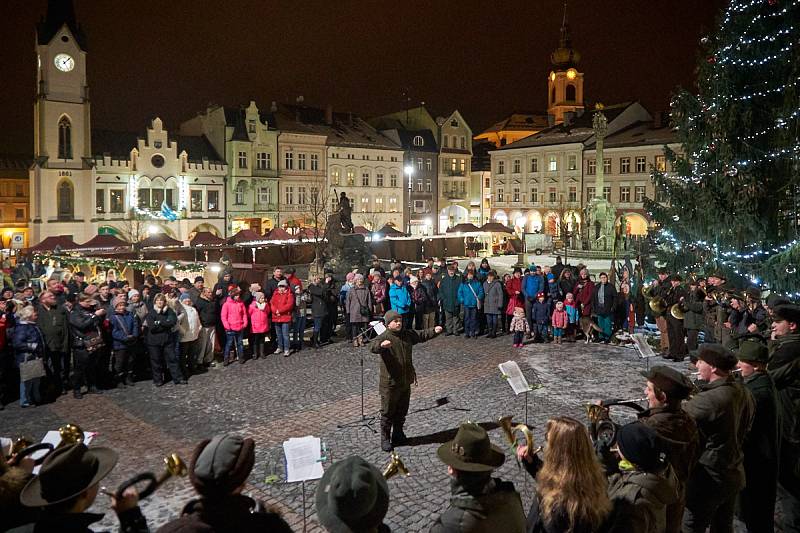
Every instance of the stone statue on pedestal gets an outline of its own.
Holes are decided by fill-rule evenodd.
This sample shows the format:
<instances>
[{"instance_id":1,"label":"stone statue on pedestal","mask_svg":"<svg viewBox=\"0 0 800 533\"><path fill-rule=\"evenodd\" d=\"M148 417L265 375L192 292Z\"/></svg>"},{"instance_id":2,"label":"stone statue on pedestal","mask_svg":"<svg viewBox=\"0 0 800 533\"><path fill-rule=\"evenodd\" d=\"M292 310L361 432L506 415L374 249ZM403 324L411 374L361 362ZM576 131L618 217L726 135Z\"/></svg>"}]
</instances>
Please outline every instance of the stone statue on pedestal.
<instances>
[{"instance_id":1,"label":"stone statue on pedestal","mask_svg":"<svg viewBox=\"0 0 800 533\"><path fill-rule=\"evenodd\" d=\"M608 130L608 122L602 111L602 104L597 104L593 119L593 125L596 142L596 160L595 165L596 171L595 196L589 200L586 210L586 224L588 235L589 249L594 250L610 251L614 249L615 231L616 208L605 198L604 191L604 139Z\"/></svg>"}]
</instances>

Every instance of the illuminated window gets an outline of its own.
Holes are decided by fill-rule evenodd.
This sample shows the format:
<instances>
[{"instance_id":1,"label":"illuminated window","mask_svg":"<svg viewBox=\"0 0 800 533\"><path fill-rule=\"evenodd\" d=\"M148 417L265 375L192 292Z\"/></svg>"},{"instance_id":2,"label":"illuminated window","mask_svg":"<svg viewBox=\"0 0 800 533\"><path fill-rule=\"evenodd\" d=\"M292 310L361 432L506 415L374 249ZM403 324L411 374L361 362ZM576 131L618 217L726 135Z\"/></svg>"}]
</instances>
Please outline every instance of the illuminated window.
<instances>
[{"instance_id":1,"label":"illuminated window","mask_svg":"<svg viewBox=\"0 0 800 533\"><path fill-rule=\"evenodd\" d=\"M572 154L568 156L568 170L576 170L577 168L577 156L573 154Z\"/></svg>"},{"instance_id":2,"label":"illuminated window","mask_svg":"<svg viewBox=\"0 0 800 533\"><path fill-rule=\"evenodd\" d=\"M332 185L339 185L340 175L340 171L337 169L335 169L331 171L331 181Z\"/></svg>"},{"instance_id":3,"label":"illuminated window","mask_svg":"<svg viewBox=\"0 0 800 533\"><path fill-rule=\"evenodd\" d=\"M192 189L190 192L190 209L194 212L203 210L203 190Z\"/></svg>"},{"instance_id":4,"label":"illuminated window","mask_svg":"<svg viewBox=\"0 0 800 533\"><path fill-rule=\"evenodd\" d=\"M384 210L384 198L380 197L379 197L375 199L375 211L378 212L383 212Z\"/></svg>"},{"instance_id":5,"label":"illuminated window","mask_svg":"<svg viewBox=\"0 0 800 533\"><path fill-rule=\"evenodd\" d=\"M215 190L208 190L207 193L207 210L210 211L215 211L213 212L219 211L219 191Z\"/></svg>"},{"instance_id":6,"label":"illuminated window","mask_svg":"<svg viewBox=\"0 0 800 533\"><path fill-rule=\"evenodd\" d=\"M663 155L659 155L655 157L655 166L657 171L661 172L665 172L666 170L666 157Z\"/></svg>"},{"instance_id":7,"label":"illuminated window","mask_svg":"<svg viewBox=\"0 0 800 533\"><path fill-rule=\"evenodd\" d=\"M389 212L397 212L397 199L396 197L393 197L389 198Z\"/></svg>"},{"instance_id":8,"label":"illuminated window","mask_svg":"<svg viewBox=\"0 0 800 533\"><path fill-rule=\"evenodd\" d=\"M550 156L549 157L549 166L548 164L549 171L557 171L558 167L557 156L553 155L552 155Z\"/></svg>"},{"instance_id":9,"label":"illuminated window","mask_svg":"<svg viewBox=\"0 0 800 533\"><path fill-rule=\"evenodd\" d=\"M346 185L349 186L354 186L354 174L355 174L354 170L350 169L348 169L346 173L347 178L347 182Z\"/></svg>"},{"instance_id":10,"label":"illuminated window","mask_svg":"<svg viewBox=\"0 0 800 533\"><path fill-rule=\"evenodd\" d=\"M125 189L110 189L110 213L125 213Z\"/></svg>"},{"instance_id":11,"label":"illuminated window","mask_svg":"<svg viewBox=\"0 0 800 533\"><path fill-rule=\"evenodd\" d=\"M369 209L369 203L370 201L368 196L362 196L361 199L361 204L360 202L362 212L367 212Z\"/></svg>"}]
</instances>

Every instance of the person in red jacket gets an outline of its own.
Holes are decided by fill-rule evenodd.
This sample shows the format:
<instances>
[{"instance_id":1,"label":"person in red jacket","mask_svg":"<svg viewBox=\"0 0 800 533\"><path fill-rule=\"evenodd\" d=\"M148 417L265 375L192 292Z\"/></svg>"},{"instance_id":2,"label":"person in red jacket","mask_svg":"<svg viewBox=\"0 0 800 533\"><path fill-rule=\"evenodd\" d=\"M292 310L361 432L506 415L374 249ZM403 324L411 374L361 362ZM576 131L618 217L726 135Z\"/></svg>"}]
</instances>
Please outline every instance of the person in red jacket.
<instances>
[{"instance_id":1,"label":"person in red jacket","mask_svg":"<svg viewBox=\"0 0 800 533\"><path fill-rule=\"evenodd\" d=\"M277 285L277 291L274 292L270 301L270 306L272 314L272 321L275 327L276 333L277 348L275 354L283 352L284 358L290 355L290 346L289 333L295 302L295 296L289 289L287 280L280 280Z\"/></svg>"},{"instance_id":2,"label":"person in red jacket","mask_svg":"<svg viewBox=\"0 0 800 533\"><path fill-rule=\"evenodd\" d=\"M222 307L220 315L221 321L225 330L226 336L223 358L223 366L228 366L232 360L229 357L231 349L235 343L235 350L242 364L244 360L243 334L248 322L248 315L244 304L241 299L241 290L234 286L229 290L229 294Z\"/></svg>"},{"instance_id":3,"label":"person in red jacket","mask_svg":"<svg viewBox=\"0 0 800 533\"><path fill-rule=\"evenodd\" d=\"M263 292L255 292L249 308L250 324L250 329L253 339L253 357L256 359L266 355L265 348L265 338L270 328L270 307Z\"/></svg>"},{"instance_id":4,"label":"person in red jacket","mask_svg":"<svg viewBox=\"0 0 800 533\"><path fill-rule=\"evenodd\" d=\"M590 330L590 323L592 323L592 298L594 291L594 284L589 277L589 271L584 267L579 273L579 277L575 285L575 299L580 307L580 320L581 330L586 332Z\"/></svg>"},{"instance_id":5,"label":"person in red jacket","mask_svg":"<svg viewBox=\"0 0 800 533\"><path fill-rule=\"evenodd\" d=\"M505 290L508 297L508 302L505 309L506 321L506 331L510 331L509 327L516 307L524 307L524 296L522 290L522 272L521 268L517 267L514 269L512 277L505 283Z\"/></svg>"}]
</instances>

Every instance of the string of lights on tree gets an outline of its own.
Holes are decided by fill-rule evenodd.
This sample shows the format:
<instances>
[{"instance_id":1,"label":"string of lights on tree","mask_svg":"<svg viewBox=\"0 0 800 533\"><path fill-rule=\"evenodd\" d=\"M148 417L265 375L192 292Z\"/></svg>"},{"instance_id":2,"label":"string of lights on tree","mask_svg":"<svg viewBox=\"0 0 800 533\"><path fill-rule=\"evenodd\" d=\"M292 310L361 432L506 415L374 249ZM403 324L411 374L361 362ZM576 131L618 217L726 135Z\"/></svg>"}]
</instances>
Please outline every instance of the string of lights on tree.
<instances>
[{"instance_id":1,"label":"string of lights on tree","mask_svg":"<svg viewBox=\"0 0 800 533\"><path fill-rule=\"evenodd\" d=\"M204 263L177 261L172 262L156 260L103 258L84 257L86 256L42 253L37 253L32 257L40 262L53 261L58 263L62 266L75 267L98 267L106 270L110 269L121 270L127 268L134 270L148 272L157 271L163 266L169 270L177 269L194 272L203 271L208 265Z\"/></svg>"}]
</instances>

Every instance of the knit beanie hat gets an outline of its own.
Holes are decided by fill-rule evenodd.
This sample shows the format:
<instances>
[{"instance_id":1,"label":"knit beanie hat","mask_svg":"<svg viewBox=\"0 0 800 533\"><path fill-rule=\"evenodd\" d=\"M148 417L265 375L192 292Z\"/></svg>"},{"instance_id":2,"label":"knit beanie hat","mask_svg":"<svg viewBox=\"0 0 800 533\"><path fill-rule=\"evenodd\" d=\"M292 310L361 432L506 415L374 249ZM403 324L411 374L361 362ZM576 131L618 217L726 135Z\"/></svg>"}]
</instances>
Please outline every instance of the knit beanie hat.
<instances>
[{"instance_id":1,"label":"knit beanie hat","mask_svg":"<svg viewBox=\"0 0 800 533\"><path fill-rule=\"evenodd\" d=\"M393 310L390 310L385 313L384 318L384 323L387 325L393 321L396 320L401 319L402 317L397 311Z\"/></svg>"},{"instance_id":2,"label":"knit beanie hat","mask_svg":"<svg viewBox=\"0 0 800 533\"><path fill-rule=\"evenodd\" d=\"M664 451L662 442L655 430L639 422L634 422L625 425L620 428L617 435L619 450L626 459L644 471L651 472L658 469L663 465Z\"/></svg>"},{"instance_id":3,"label":"knit beanie hat","mask_svg":"<svg viewBox=\"0 0 800 533\"><path fill-rule=\"evenodd\" d=\"M117 305L122 304L127 304L126 300L119 296L116 296L112 301L112 305L111 309L116 309Z\"/></svg>"},{"instance_id":4,"label":"knit beanie hat","mask_svg":"<svg viewBox=\"0 0 800 533\"><path fill-rule=\"evenodd\" d=\"M231 433L218 435L211 439L207 439L201 442L194 451L189 468L189 477L192 484L199 494L206 497L222 497L230 494L246 481L254 465L255 459L253 439L245 438Z\"/></svg>"},{"instance_id":5,"label":"knit beanie hat","mask_svg":"<svg viewBox=\"0 0 800 533\"><path fill-rule=\"evenodd\" d=\"M189 293L187 292L181 294L180 295L178 299L181 303L182 302L186 300L191 300L191 297Z\"/></svg>"},{"instance_id":6,"label":"knit beanie hat","mask_svg":"<svg viewBox=\"0 0 800 533\"><path fill-rule=\"evenodd\" d=\"M140 293L139 291L135 289L131 289L128 293L128 298L130 299L135 295L139 295Z\"/></svg>"}]
</instances>

